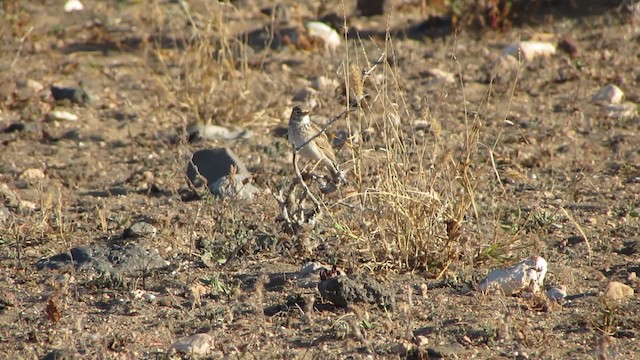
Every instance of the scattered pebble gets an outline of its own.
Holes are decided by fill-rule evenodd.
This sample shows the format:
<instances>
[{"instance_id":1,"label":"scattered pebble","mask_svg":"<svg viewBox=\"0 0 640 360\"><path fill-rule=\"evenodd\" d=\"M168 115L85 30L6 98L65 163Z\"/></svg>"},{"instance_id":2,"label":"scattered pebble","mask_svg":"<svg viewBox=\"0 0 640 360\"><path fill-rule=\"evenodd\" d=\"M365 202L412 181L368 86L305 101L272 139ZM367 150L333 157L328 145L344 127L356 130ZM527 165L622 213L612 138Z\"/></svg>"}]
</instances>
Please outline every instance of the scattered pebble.
<instances>
[{"instance_id":1,"label":"scattered pebble","mask_svg":"<svg viewBox=\"0 0 640 360\"><path fill-rule=\"evenodd\" d=\"M578 45L571 35L567 35L562 38L558 44L558 48L566 52L573 58L574 58L580 55L580 53Z\"/></svg>"},{"instance_id":2,"label":"scattered pebble","mask_svg":"<svg viewBox=\"0 0 640 360\"><path fill-rule=\"evenodd\" d=\"M310 276L315 273L319 273L319 271L323 269L327 269L328 268L322 265L318 262L308 262L303 265L298 274L298 278L305 278Z\"/></svg>"},{"instance_id":3,"label":"scattered pebble","mask_svg":"<svg viewBox=\"0 0 640 360\"><path fill-rule=\"evenodd\" d=\"M35 96L44 89L44 86L40 83L36 81L31 79L21 80L16 81L16 85L17 89L15 93L17 98L23 101L30 99Z\"/></svg>"},{"instance_id":4,"label":"scattered pebble","mask_svg":"<svg viewBox=\"0 0 640 360\"><path fill-rule=\"evenodd\" d=\"M561 286L557 287L552 287L547 290L545 294L549 300L559 302L557 303L562 303L566 297L567 296L566 287L564 286Z\"/></svg>"},{"instance_id":5,"label":"scattered pebble","mask_svg":"<svg viewBox=\"0 0 640 360\"><path fill-rule=\"evenodd\" d=\"M297 276L297 285L302 288L317 288L319 282L321 281L323 272L331 272L332 270L331 266L327 265L323 265L318 262L308 262L303 265L299 272ZM344 275L344 273L337 269L337 275Z\"/></svg>"},{"instance_id":6,"label":"scattered pebble","mask_svg":"<svg viewBox=\"0 0 640 360\"><path fill-rule=\"evenodd\" d=\"M25 200L20 200L18 204L18 208L22 210L35 210L38 208L37 205L33 202Z\"/></svg>"},{"instance_id":7,"label":"scattered pebble","mask_svg":"<svg viewBox=\"0 0 640 360\"><path fill-rule=\"evenodd\" d=\"M321 40L325 48L332 50L336 49L341 43L341 38L337 31L326 24L319 21L310 21L305 24L305 27L309 36Z\"/></svg>"},{"instance_id":8,"label":"scattered pebble","mask_svg":"<svg viewBox=\"0 0 640 360\"><path fill-rule=\"evenodd\" d=\"M548 42L532 41L523 41L518 43L512 44L505 48L502 53L503 56L511 56L517 59L521 58L528 61L532 60L538 57L547 57L555 54L556 50L556 46L553 44Z\"/></svg>"},{"instance_id":9,"label":"scattered pebble","mask_svg":"<svg viewBox=\"0 0 640 360\"><path fill-rule=\"evenodd\" d=\"M419 119L417 119L413 121L413 125L415 130L419 130L426 131L430 130L431 126L431 122L427 120Z\"/></svg>"},{"instance_id":10,"label":"scattered pebble","mask_svg":"<svg viewBox=\"0 0 640 360\"><path fill-rule=\"evenodd\" d=\"M247 200L251 200L260 191L257 187L250 183L251 179L247 174L237 174L232 176L228 175L218 179L209 185L210 192L219 196L222 198L231 198Z\"/></svg>"},{"instance_id":11,"label":"scattered pebble","mask_svg":"<svg viewBox=\"0 0 640 360\"><path fill-rule=\"evenodd\" d=\"M414 343L419 347L424 347L428 346L429 342L429 338L426 336L422 335L418 335L414 337Z\"/></svg>"},{"instance_id":12,"label":"scattered pebble","mask_svg":"<svg viewBox=\"0 0 640 360\"><path fill-rule=\"evenodd\" d=\"M429 357L439 358L443 358L452 359L459 358L461 354L465 351L465 347L461 344L456 342L452 343L430 347L427 349Z\"/></svg>"},{"instance_id":13,"label":"scattered pebble","mask_svg":"<svg viewBox=\"0 0 640 360\"><path fill-rule=\"evenodd\" d=\"M605 297L611 300L618 301L633 296L634 292L633 288L625 284L615 281L611 281L607 286L605 293Z\"/></svg>"},{"instance_id":14,"label":"scattered pebble","mask_svg":"<svg viewBox=\"0 0 640 360\"><path fill-rule=\"evenodd\" d=\"M624 92L620 88L613 84L609 84L596 92L592 97L592 102L598 104L606 105L611 104L619 104L622 100L624 96Z\"/></svg>"},{"instance_id":15,"label":"scattered pebble","mask_svg":"<svg viewBox=\"0 0 640 360\"><path fill-rule=\"evenodd\" d=\"M130 238L149 237L154 238L157 233L157 229L152 225L146 222L136 222L124 231L123 236L125 238Z\"/></svg>"},{"instance_id":16,"label":"scattered pebble","mask_svg":"<svg viewBox=\"0 0 640 360\"><path fill-rule=\"evenodd\" d=\"M622 119L626 119L635 117L638 113L638 109L636 104L631 103L628 102L620 104L609 104L604 107L605 116L609 118Z\"/></svg>"},{"instance_id":17,"label":"scattered pebble","mask_svg":"<svg viewBox=\"0 0 640 360\"><path fill-rule=\"evenodd\" d=\"M72 121L74 122L78 120L78 116L69 112L60 110L52 110L47 116L47 120L50 121Z\"/></svg>"},{"instance_id":18,"label":"scattered pebble","mask_svg":"<svg viewBox=\"0 0 640 360\"><path fill-rule=\"evenodd\" d=\"M547 269L547 263L545 259L535 255L534 257L523 260L514 266L509 268L492 270L480 283L478 287L480 291L486 291L494 288L499 290L503 293L508 296L524 290L536 293L542 288Z\"/></svg>"},{"instance_id":19,"label":"scattered pebble","mask_svg":"<svg viewBox=\"0 0 640 360\"><path fill-rule=\"evenodd\" d=\"M181 338L178 340L171 346L170 351L192 355L204 355L208 353L210 349L213 338L208 334L204 333L200 333Z\"/></svg>"},{"instance_id":20,"label":"scattered pebble","mask_svg":"<svg viewBox=\"0 0 640 360\"><path fill-rule=\"evenodd\" d=\"M68 13L70 12L77 11L82 11L84 8L83 4L78 0L69 0L65 3L64 7L64 11Z\"/></svg>"},{"instance_id":21,"label":"scattered pebble","mask_svg":"<svg viewBox=\"0 0 640 360\"><path fill-rule=\"evenodd\" d=\"M414 344L413 344L406 340L400 340L392 345L391 348L391 352L394 354L403 356L407 356L408 353L414 348Z\"/></svg>"}]
</instances>

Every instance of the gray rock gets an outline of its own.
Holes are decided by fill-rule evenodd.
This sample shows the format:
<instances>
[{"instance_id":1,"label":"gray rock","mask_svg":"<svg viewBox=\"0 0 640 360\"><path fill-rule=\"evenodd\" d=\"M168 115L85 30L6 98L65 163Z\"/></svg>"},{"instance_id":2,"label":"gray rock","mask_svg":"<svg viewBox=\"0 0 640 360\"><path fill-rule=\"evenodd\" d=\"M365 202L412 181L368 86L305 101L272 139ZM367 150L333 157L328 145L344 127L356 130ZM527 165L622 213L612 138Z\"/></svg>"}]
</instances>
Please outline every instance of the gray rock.
<instances>
[{"instance_id":1,"label":"gray rock","mask_svg":"<svg viewBox=\"0 0 640 360\"><path fill-rule=\"evenodd\" d=\"M149 271L167 266L168 262L163 259L159 254L158 250L154 248L146 249L138 245L126 245L122 246L116 245L109 247L102 244L95 244L91 246L72 248L70 251L61 253L41 260L36 263L37 269L59 269L73 264L78 271L92 271L101 274L109 273L119 276L138 275Z\"/></svg>"},{"instance_id":2,"label":"gray rock","mask_svg":"<svg viewBox=\"0 0 640 360\"><path fill-rule=\"evenodd\" d=\"M465 347L458 343L452 343L432 347L429 347L427 350L429 357L442 358L450 358L454 359L461 355L461 354L465 352Z\"/></svg>"},{"instance_id":3,"label":"gray rock","mask_svg":"<svg viewBox=\"0 0 640 360\"><path fill-rule=\"evenodd\" d=\"M393 310L395 307L395 294L386 287L373 278L365 276L356 276L351 278L344 276L340 276L328 279L320 283L318 287L322 297L339 307L345 307L352 303L356 303L363 302L377 305L384 309Z\"/></svg>"},{"instance_id":4,"label":"gray rock","mask_svg":"<svg viewBox=\"0 0 640 360\"><path fill-rule=\"evenodd\" d=\"M210 192L224 198L233 198L250 200L260 191L257 187L250 183L250 176L243 174L239 174L232 177L228 175L218 179L213 183L209 187Z\"/></svg>"},{"instance_id":5,"label":"gray rock","mask_svg":"<svg viewBox=\"0 0 640 360\"><path fill-rule=\"evenodd\" d=\"M57 350L53 350L45 355L45 356L40 359L44 360L70 360L77 359L77 357L74 352L73 352L69 350L55 349Z\"/></svg>"},{"instance_id":6,"label":"gray rock","mask_svg":"<svg viewBox=\"0 0 640 360\"><path fill-rule=\"evenodd\" d=\"M133 238L144 237L148 236L152 238L156 236L158 230L154 226L148 223L144 222L138 222L133 224L128 228L124 231L123 236L125 238Z\"/></svg>"},{"instance_id":7,"label":"gray rock","mask_svg":"<svg viewBox=\"0 0 640 360\"><path fill-rule=\"evenodd\" d=\"M204 333L200 333L181 338L177 341L171 346L170 351L193 355L204 355L208 353L211 347L212 342L213 338L208 334Z\"/></svg>"},{"instance_id":8,"label":"gray rock","mask_svg":"<svg viewBox=\"0 0 640 360\"><path fill-rule=\"evenodd\" d=\"M187 167L187 175L190 182L197 187L203 185L199 175L201 175L209 186L221 178L230 174L231 166L236 166L236 175L250 175L244 164L229 148L212 148L198 151L193 154L192 158Z\"/></svg>"}]
</instances>

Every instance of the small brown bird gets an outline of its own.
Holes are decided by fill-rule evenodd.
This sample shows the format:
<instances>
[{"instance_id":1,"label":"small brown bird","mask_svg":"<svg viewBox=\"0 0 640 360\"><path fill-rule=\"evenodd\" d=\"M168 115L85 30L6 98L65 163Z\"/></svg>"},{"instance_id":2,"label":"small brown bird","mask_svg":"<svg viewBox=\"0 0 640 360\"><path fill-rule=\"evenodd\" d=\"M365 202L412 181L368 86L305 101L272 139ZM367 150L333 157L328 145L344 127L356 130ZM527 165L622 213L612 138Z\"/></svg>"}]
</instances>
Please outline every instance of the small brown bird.
<instances>
[{"instance_id":1,"label":"small brown bird","mask_svg":"<svg viewBox=\"0 0 640 360\"><path fill-rule=\"evenodd\" d=\"M327 135L323 132L298 151L304 157L310 160L322 162L325 167L330 171L335 181L344 182L343 175L339 169L335 153L328 139ZM299 106L295 106L292 110L288 126L288 139L293 146L297 148L303 144L309 139L322 131L315 123L311 122L309 115L309 111L304 110Z\"/></svg>"}]
</instances>

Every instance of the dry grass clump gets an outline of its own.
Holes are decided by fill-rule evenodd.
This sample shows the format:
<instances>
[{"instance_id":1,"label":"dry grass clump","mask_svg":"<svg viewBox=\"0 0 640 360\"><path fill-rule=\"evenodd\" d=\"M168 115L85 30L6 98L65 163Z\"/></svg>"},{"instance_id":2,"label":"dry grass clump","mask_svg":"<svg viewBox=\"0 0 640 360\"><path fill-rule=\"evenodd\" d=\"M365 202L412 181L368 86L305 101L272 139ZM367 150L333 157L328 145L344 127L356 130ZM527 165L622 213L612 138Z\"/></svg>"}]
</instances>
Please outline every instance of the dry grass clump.
<instances>
[{"instance_id":1,"label":"dry grass clump","mask_svg":"<svg viewBox=\"0 0 640 360\"><path fill-rule=\"evenodd\" d=\"M171 10L154 5L152 10L160 14L151 18L158 22L155 26L159 35L155 44L153 55L158 64L158 71L165 73L167 94L179 108L187 113L191 121L203 123L234 123L246 118L255 109L251 100L251 73L248 66L248 48L225 23L235 10L230 4L214 2L197 3L203 9L192 9L187 2L181 2L180 14L164 13Z\"/></svg>"},{"instance_id":2,"label":"dry grass clump","mask_svg":"<svg viewBox=\"0 0 640 360\"><path fill-rule=\"evenodd\" d=\"M441 137L442 128L439 119L424 108L421 115L431 124L430 134L422 139L415 132L413 126L412 106L404 101L404 91L395 74L397 70L389 65L390 61L385 64L382 77L372 77L371 85L375 94L350 121L356 122L359 129L376 128L375 140L367 142L362 141L353 144L353 170L357 191L350 194L339 202L349 207L349 211L335 211L336 220L358 244L354 244L368 254L377 266L404 269L428 268L442 273L452 261L460 257L460 248L466 240L464 224L474 203L474 191L477 182L473 170L481 123L477 117L466 121L466 129L462 144L446 145ZM354 96L361 97L363 92L362 75L352 67L350 80Z\"/></svg>"}]
</instances>

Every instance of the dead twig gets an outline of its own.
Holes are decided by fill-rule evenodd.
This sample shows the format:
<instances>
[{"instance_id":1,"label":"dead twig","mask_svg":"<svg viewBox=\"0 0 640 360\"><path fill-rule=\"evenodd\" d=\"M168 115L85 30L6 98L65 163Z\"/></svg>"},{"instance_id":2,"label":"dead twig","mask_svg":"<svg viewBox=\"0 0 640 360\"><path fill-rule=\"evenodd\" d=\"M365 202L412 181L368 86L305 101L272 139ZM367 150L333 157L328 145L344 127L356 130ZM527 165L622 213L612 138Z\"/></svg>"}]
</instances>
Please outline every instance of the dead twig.
<instances>
[{"instance_id":1,"label":"dead twig","mask_svg":"<svg viewBox=\"0 0 640 360\"><path fill-rule=\"evenodd\" d=\"M23 48L25 42L27 37L29 36L34 29L34 28L32 25L25 34L20 40L20 44L16 54L9 68L13 68L18 59L19 58Z\"/></svg>"}]
</instances>

